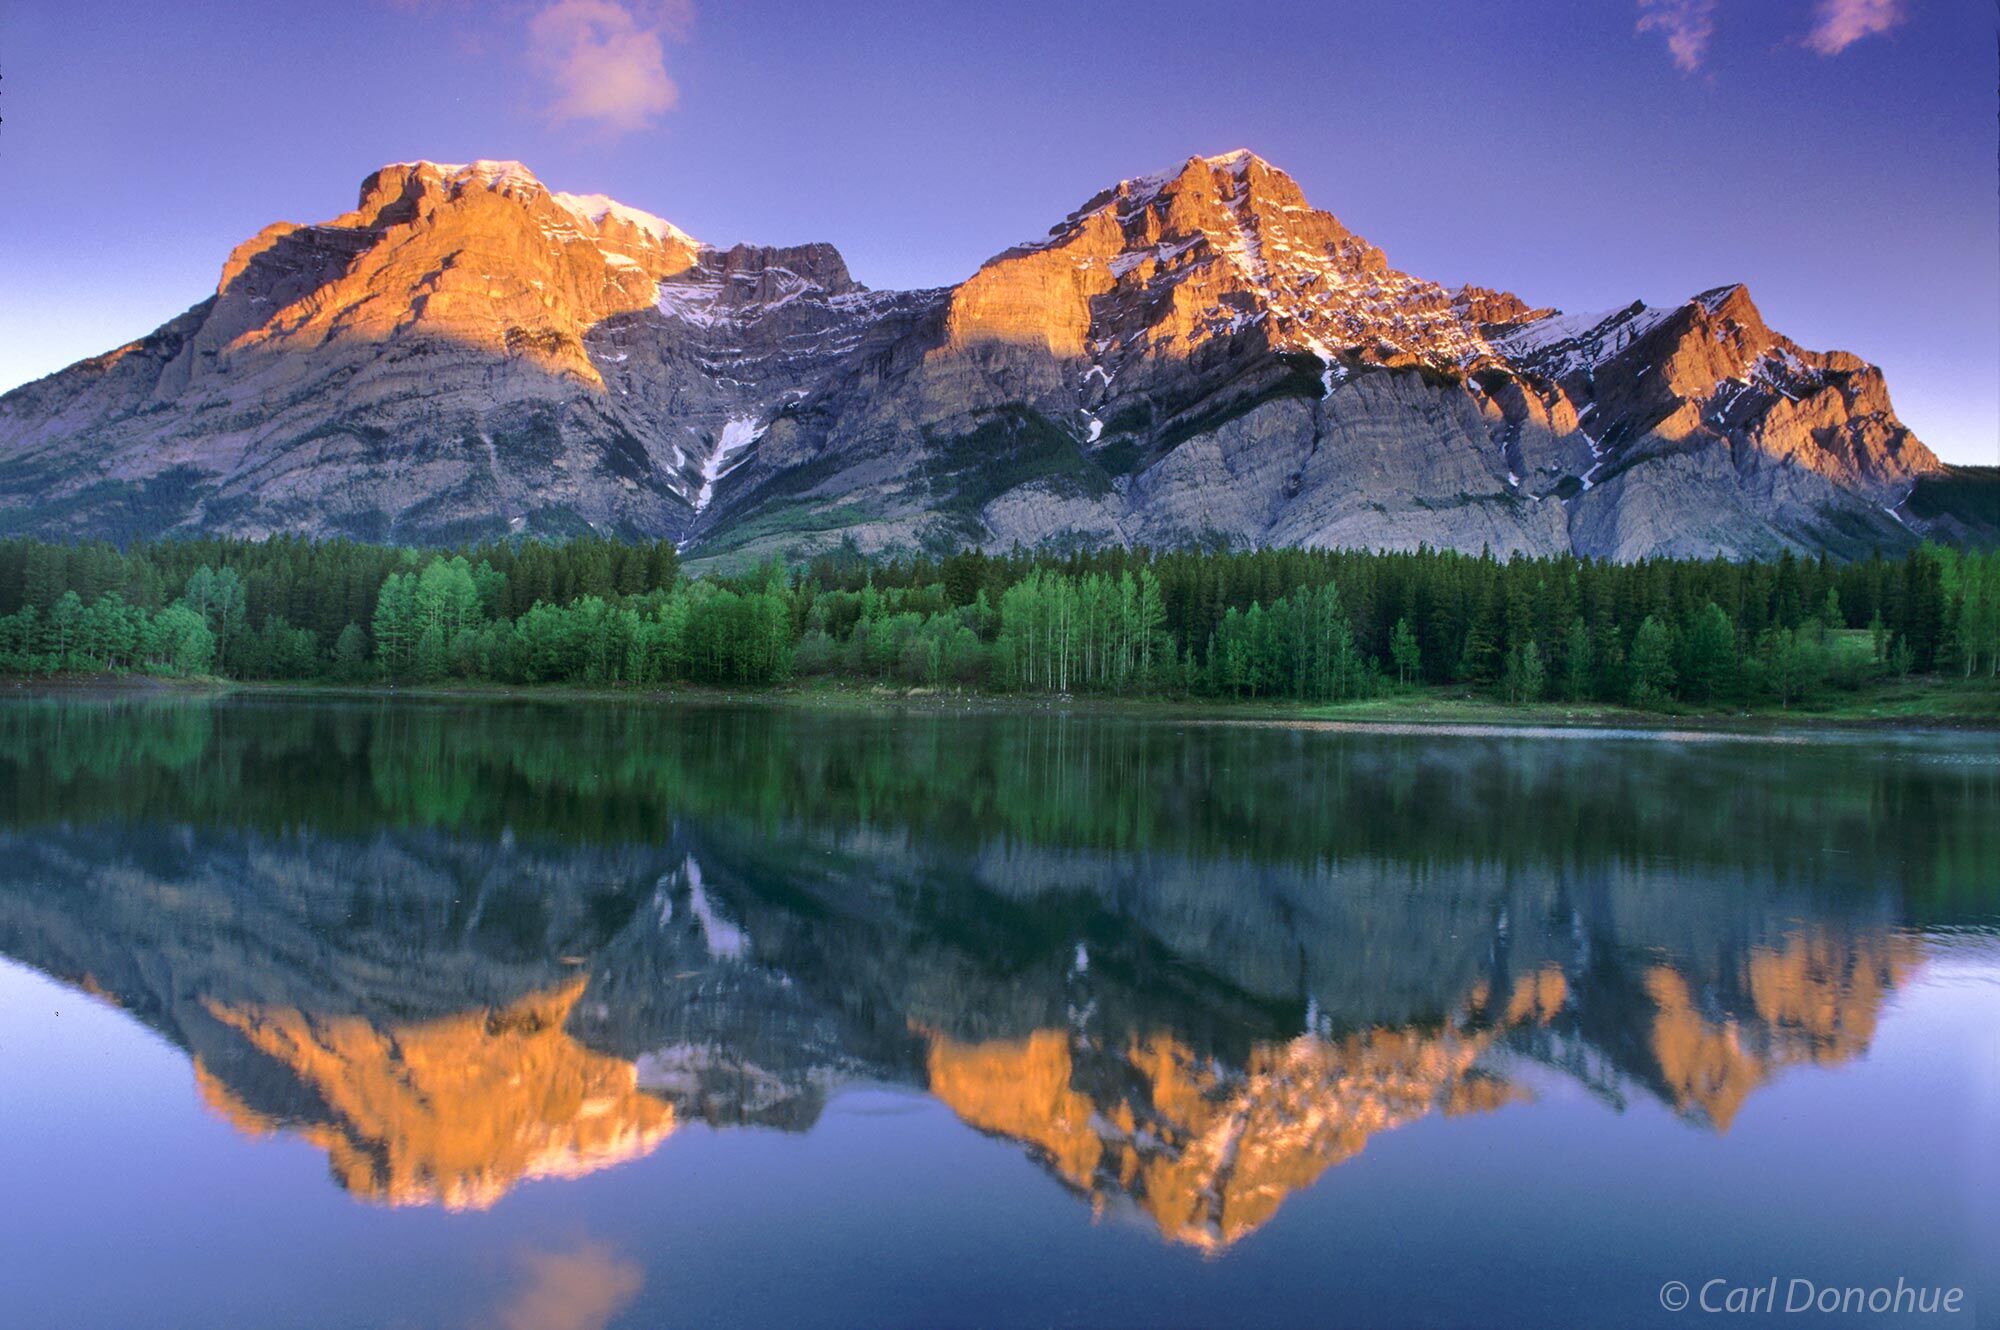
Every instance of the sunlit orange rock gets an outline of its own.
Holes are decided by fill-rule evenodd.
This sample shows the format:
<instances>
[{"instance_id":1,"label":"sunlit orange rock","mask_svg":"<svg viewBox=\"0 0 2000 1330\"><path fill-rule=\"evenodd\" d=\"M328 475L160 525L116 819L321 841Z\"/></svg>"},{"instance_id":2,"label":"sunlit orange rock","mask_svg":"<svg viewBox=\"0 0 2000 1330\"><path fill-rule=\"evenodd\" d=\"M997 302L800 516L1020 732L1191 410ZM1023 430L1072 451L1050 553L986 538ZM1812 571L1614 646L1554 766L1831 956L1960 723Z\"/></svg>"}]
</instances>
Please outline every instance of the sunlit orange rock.
<instances>
[{"instance_id":1,"label":"sunlit orange rock","mask_svg":"<svg viewBox=\"0 0 2000 1330\"><path fill-rule=\"evenodd\" d=\"M1448 1115L1489 1112L1527 1097L1518 1086L1477 1066L1480 1056L1510 1032L1551 1025L1572 1001L1570 982L1560 968L1549 964L1497 989L1484 979L1467 994L1464 1029L1372 1029L1337 1038L1313 1036L1255 1046L1240 1068L1201 1056L1173 1035L1159 1034L1110 1049L1080 1033L1050 1028L1016 1040L964 1043L927 1030L930 1089L971 1126L1028 1144L1059 1177L1100 1204L1115 1194L1129 1197L1170 1240L1211 1250L1228 1246L1269 1221L1286 1197L1362 1150L1371 1138L1439 1110ZM1659 963L1644 970L1639 986L1651 1009L1638 1029L1654 1065L1645 1070L1675 1109L1726 1131L1749 1096L1789 1064L1844 1061L1865 1051L1885 996L1919 961L1916 942L1886 935L1798 935L1748 954L1741 980L1753 1010L1717 1019L1678 969Z\"/></svg>"},{"instance_id":2,"label":"sunlit orange rock","mask_svg":"<svg viewBox=\"0 0 2000 1330\"><path fill-rule=\"evenodd\" d=\"M1647 970L1642 986L1657 1008L1650 1032L1650 1045L1666 1087L1677 1110L1699 1109L1718 1130L1727 1130L1748 1094L1766 1079L1767 1071L1763 1058L1745 1046L1737 1022L1710 1022L1696 1008L1685 979L1669 967L1657 966Z\"/></svg>"},{"instance_id":3,"label":"sunlit orange rock","mask_svg":"<svg viewBox=\"0 0 2000 1330\"><path fill-rule=\"evenodd\" d=\"M1042 1030L1022 1040L962 1045L941 1036L933 1036L928 1060L929 1088L964 1120L976 1128L1014 1138L1039 1149L1062 1178L1087 1190L1104 1154L1104 1143L1092 1127L1093 1103L1070 1086L1073 1068L1067 1036L1060 1030Z\"/></svg>"},{"instance_id":4,"label":"sunlit orange rock","mask_svg":"<svg viewBox=\"0 0 2000 1330\"><path fill-rule=\"evenodd\" d=\"M950 294L946 344L934 355L986 341L1036 347L1060 357L1086 358L1106 368L1106 384L1134 357L1190 358L1207 342L1258 328L1268 345L1329 355L1355 345L1381 364L1457 360L1474 348L1475 340L1443 288L1393 271L1380 251L1348 230L1332 214L1311 208L1292 177L1250 153L1242 151L1188 160L1173 172L1127 180L1089 200L1044 239L999 254Z\"/></svg>"},{"instance_id":5,"label":"sunlit orange rock","mask_svg":"<svg viewBox=\"0 0 2000 1330\"><path fill-rule=\"evenodd\" d=\"M1538 970L1530 981L1517 986L1511 996L1506 1015L1507 1024L1535 1023L1546 1024L1562 1008L1567 998L1568 987L1566 978L1560 969L1551 965Z\"/></svg>"},{"instance_id":6,"label":"sunlit orange rock","mask_svg":"<svg viewBox=\"0 0 2000 1330\"><path fill-rule=\"evenodd\" d=\"M930 1032L930 1089L973 1127L1025 1142L1065 1181L1101 1204L1110 1194L1128 1195L1169 1240L1210 1250L1224 1248L1266 1223L1291 1193L1312 1184L1328 1168L1357 1154L1374 1134L1401 1126L1439 1108L1456 1113L1487 1111L1519 1098L1517 1090L1471 1071L1493 1034L1375 1030L1332 1041L1312 1036L1256 1046L1243 1068L1223 1067L1169 1035L1157 1035L1113 1052L1063 1030L1041 1030L1021 1040L963 1044Z\"/></svg>"},{"instance_id":7,"label":"sunlit orange rock","mask_svg":"<svg viewBox=\"0 0 2000 1330\"><path fill-rule=\"evenodd\" d=\"M340 342L377 343L416 332L486 349L601 388L602 379L583 349L583 333L605 318L652 304L658 279L688 270L699 248L692 240L655 218L650 230L627 219L645 215L548 191L517 162L478 162L455 167L417 161L385 167L364 179L357 208L318 227L276 223L235 248L223 266L215 311L196 339L207 355L194 373L218 373L246 351L312 350Z\"/></svg>"},{"instance_id":8,"label":"sunlit orange rock","mask_svg":"<svg viewBox=\"0 0 2000 1330\"><path fill-rule=\"evenodd\" d=\"M1865 1053L1887 993L1906 978L1922 958L1914 938L1883 934L1845 937L1816 933L1791 935L1780 947L1756 947L1745 963L1743 977L1755 1015L1714 1018L1704 1013L1684 977L1665 965L1647 970L1642 987L1656 1008L1649 1032L1649 1047L1670 1098L1678 1111L1698 1113L1719 1130L1728 1130L1750 1093L1790 1066L1802 1063L1838 1064Z\"/></svg>"},{"instance_id":9,"label":"sunlit orange rock","mask_svg":"<svg viewBox=\"0 0 2000 1330\"><path fill-rule=\"evenodd\" d=\"M1564 1007L1569 995L1568 980L1559 967L1550 964L1516 981L1497 998L1489 981L1482 979L1473 986L1465 1002L1465 1010L1469 1014L1507 1025L1546 1024Z\"/></svg>"},{"instance_id":10,"label":"sunlit orange rock","mask_svg":"<svg viewBox=\"0 0 2000 1330\"><path fill-rule=\"evenodd\" d=\"M326 1121L280 1123L250 1109L197 1062L197 1081L209 1102L239 1127L252 1132L292 1129L327 1151L332 1171L345 1189L393 1205L441 1204L450 1209L485 1209L524 1179L577 1177L647 1153L675 1129L673 1106L638 1089L634 1064L592 1052L563 1033L563 1023L587 982L582 978L500 1009L464 1013L409 1026L383 1028L356 1016L320 1020L293 1008L208 1005L211 1013L322 1096L330 1115Z\"/></svg>"},{"instance_id":11,"label":"sunlit orange rock","mask_svg":"<svg viewBox=\"0 0 2000 1330\"><path fill-rule=\"evenodd\" d=\"M1756 948L1747 963L1748 986L1759 1018L1778 1034L1803 1047L1804 1055L1817 1062L1842 1062L1864 1053L1873 1037L1879 1015L1889 992L1903 983L1921 962L1921 945L1913 936L1891 935L1857 947L1853 940L1818 933L1792 935L1781 949Z\"/></svg>"}]
</instances>

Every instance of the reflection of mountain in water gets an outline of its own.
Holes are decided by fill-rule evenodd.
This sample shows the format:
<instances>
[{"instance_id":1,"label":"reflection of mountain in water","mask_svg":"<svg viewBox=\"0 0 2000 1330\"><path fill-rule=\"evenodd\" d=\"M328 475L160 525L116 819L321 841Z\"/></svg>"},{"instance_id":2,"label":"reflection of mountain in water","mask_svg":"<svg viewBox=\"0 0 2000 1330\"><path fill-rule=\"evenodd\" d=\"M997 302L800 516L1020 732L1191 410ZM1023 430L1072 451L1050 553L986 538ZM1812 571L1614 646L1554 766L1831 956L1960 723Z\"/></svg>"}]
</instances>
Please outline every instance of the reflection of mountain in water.
<instances>
[{"instance_id":1,"label":"reflection of mountain in water","mask_svg":"<svg viewBox=\"0 0 2000 1330\"><path fill-rule=\"evenodd\" d=\"M293 1008L208 1008L219 1022L240 1034L246 1044L287 1069L324 1103L324 1114L289 1121L253 1109L196 1057L194 1071L205 1098L236 1125L256 1135L291 1125L327 1153L334 1175L348 1191L394 1204L442 1203L450 1208L484 1208L524 1179L577 1176L644 1154L670 1133L676 1123L672 1106L638 1089L632 1064L590 1051L562 1030L585 983L581 978L563 987L532 995L508 1007L469 1012L411 1025L379 1027L356 1015L322 1020Z\"/></svg>"},{"instance_id":2,"label":"reflection of mountain in water","mask_svg":"<svg viewBox=\"0 0 2000 1330\"><path fill-rule=\"evenodd\" d=\"M1523 1063L1560 1069L1614 1105L1649 1094L1695 1124L1725 1131L1757 1089L1793 1065L1839 1063L1866 1050L1882 1000L1920 959L1894 892L1781 869L1775 849L1752 847L1737 862L1636 852L1677 835L1671 811L1648 809L1654 825L1562 841L1494 826L1488 848L1441 849L1416 811L1397 813L1403 837L1316 821L1313 804L1259 811L1290 826L1276 846L1182 826L1134 804L1132 754L1122 752L1101 820L1074 808L1041 831L1035 804L997 808L985 777L937 781L922 808L864 798L859 755L832 734L811 736L833 750L784 757L834 778L822 800L715 791L647 804L628 749L555 764L560 745L529 733L514 765L443 772L397 714L341 715L323 767L292 766L284 736L254 743L258 718L223 708L149 748L137 724L120 760L147 794L143 819L119 817L107 767L61 751L51 802L93 817L73 825L24 815L0 835L0 950L111 999L188 1051L206 1099L245 1130L297 1132L325 1151L340 1185L374 1201L484 1207L524 1179L576 1176L649 1151L684 1121L806 1129L841 1083L881 1079L925 1086L974 1128L1014 1141L1092 1203L1136 1207L1170 1239L1209 1248L1233 1243L1374 1136L1430 1114L1488 1111L1520 1099ZM1576 754L1486 749L1431 758L1477 777L1443 812L1519 806L1523 784L1553 813L1599 797ZM1295 735L1182 736L1182 761L1226 770L1297 762ZM1424 782L1425 756L1329 745L1322 762ZM1815 809L1884 798L1880 775L1821 772ZM1765 780L1737 820L1795 833L1782 781ZM1662 782L1688 774L1684 754L1624 751L1619 780L1653 762ZM1072 793L1106 751L1082 742L1051 761ZM1887 793L1921 800L1951 774L1918 769ZM519 808L532 834L480 826L479 807ZM353 826L356 776L380 803L369 825ZM147 786L152 751L190 776ZM658 759L690 769L709 733ZM1853 857L1876 869L1902 852L1884 843ZM0 780L28 793L28 755ZM1025 741L972 735L963 749Z\"/></svg>"},{"instance_id":3,"label":"reflection of mountain in water","mask_svg":"<svg viewBox=\"0 0 2000 1330\"><path fill-rule=\"evenodd\" d=\"M1750 1093L1785 1067L1805 1063L1834 1064L1865 1053L1885 996L1914 968L1920 953L1912 937L1890 934L1837 939L1821 933L1789 935L1780 946L1755 948L1720 1013L1678 973L1664 964L1647 969L1641 983L1655 1011L1644 1040L1654 1067L1647 1070L1648 1082L1683 1113L1696 1114L1725 1131Z\"/></svg>"},{"instance_id":4,"label":"reflection of mountain in water","mask_svg":"<svg viewBox=\"0 0 2000 1330\"><path fill-rule=\"evenodd\" d=\"M8 862L0 872L0 949L106 996L189 1051L205 1098L246 1130L300 1130L328 1151L337 1178L356 1193L395 1203L489 1204L522 1177L573 1175L647 1149L674 1125L670 1106L635 1092L630 1064L589 1050L564 1031L588 978L564 957L595 950L651 886L636 854L531 852L425 836L382 836L371 842L330 841L304 831L283 837L97 827L83 833L0 837Z\"/></svg>"},{"instance_id":5,"label":"reflection of mountain in water","mask_svg":"<svg viewBox=\"0 0 2000 1330\"><path fill-rule=\"evenodd\" d=\"M875 891L802 853L799 875L769 877L770 843L757 847L757 877L737 870L727 840L684 830L659 851L567 851L459 843L437 833L386 834L364 843L227 832L10 835L0 847L0 942L10 954L106 995L189 1049L207 1100L248 1131L294 1130L325 1150L342 1186L380 1202L487 1206L523 1179L575 1176L647 1152L683 1120L809 1128L831 1088L856 1077L921 1083L975 1128L1020 1141L1057 1176L1096 1202L1130 1199L1175 1241L1223 1246L1266 1222L1287 1195L1362 1149L1370 1137L1429 1114L1488 1110L1523 1096L1507 1075L1513 1056L1564 1066L1611 1094L1650 1091L1693 1119L1725 1128L1748 1094L1787 1065L1838 1061L1864 1050L1880 1000L1915 960L1914 946L1873 917L1825 919L1813 933L1784 932L1793 897L1743 899L1727 933L1764 940L1697 962L1579 915L1524 937L1520 883L1367 883L1365 902L1332 897L1333 880L1266 880L1224 862L1161 873L1156 888L1089 901L1061 885L1040 901L995 890L974 867L885 852ZM1287 933L1313 900L1379 913L1380 925ZM1625 880L1612 900L1637 905L1688 884ZM1192 882L1205 875L1215 918L1204 918ZM1712 910L1716 894L1694 891L1688 910Z\"/></svg>"},{"instance_id":6,"label":"reflection of mountain in water","mask_svg":"<svg viewBox=\"0 0 2000 1330\"><path fill-rule=\"evenodd\" d=\"M929 1089L973 1127L1020 1141L1065 1182L1100 1203L1109 1196L1130 1196L1169 1239L1209 1248L1229 1244L1268 1221L1285 1197L1361 1150L1370 1137L1438 1110L1455 1113L1498 1107L1515 1093L1475 1064L1491 1037L1383 1029L1330 1039L1308 1035L1256 1046L1241 1066L1226 1065L1167 1035L1113 1049L1051 1029L1018 1040L962 1045L939 1035L932 1044L926 1069Z\"/></svg>"}]
</instances>

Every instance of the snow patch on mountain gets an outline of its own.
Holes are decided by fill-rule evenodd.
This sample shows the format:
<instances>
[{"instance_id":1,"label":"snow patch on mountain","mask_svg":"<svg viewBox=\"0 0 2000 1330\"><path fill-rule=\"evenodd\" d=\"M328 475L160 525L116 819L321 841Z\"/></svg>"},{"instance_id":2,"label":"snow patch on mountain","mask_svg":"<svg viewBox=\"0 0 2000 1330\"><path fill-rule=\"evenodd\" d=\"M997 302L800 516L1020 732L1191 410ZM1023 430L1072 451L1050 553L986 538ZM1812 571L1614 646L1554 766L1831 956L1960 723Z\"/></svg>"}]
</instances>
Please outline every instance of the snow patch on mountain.
<instances>
[{"instance_id":1,"label":"snow patch on mountain","mask_svg":"<svg viewBox=\"0 0 2000 1330\"><path fill-rule=\"evenodd\" d=\"M748 951L751 939L744 930L721 915L712 904L705 890L700 864L690 855L685 861L684 870L690 893L690 910L700 926L706 948L713 959L742 959Z\"/></svg>"},{"instance_id":2,"label":"snow patch on mountain","mask_svg":"<svg viewBox=\"0 0 2000 1330\"><path fill-rule=\"evenodd\" d=\"M1636 302L1618 309L1574 315L1558 313L1522 325L1497 337L1492 344L1496 352L1551 379L1562 379L1574 373L1593 369L1597 364L1629 347L1671 315L1673 311Z\"/></svg>"},{"instance_id":3,"label":"snow patch on mountain","mask_svg":"<svg viewBox=\"0 0 2000 1330\"><path fill-rule=\"evenodd\" d=\"M567 193L556 193L551 196L556 203L581 221L600 228L608 219L625 223L663 243L671 242L699 248L701 243L670 222L651 213L621 203L603 194L580 195Z\"/></svg>"},{"instance_id":4,"label":"snow patch on mountain","mask_svg":"<svg viewBox=\"0 0 2000 1330\"><path fill-rule=\"evenodd\" d=\"M743 455L761 437L763 430L756 419L748 417L735 417L726 422L715 449L704 462L702 469L702 482L693 504L696 513L706 510L712 500L716 483L744 459Z\"/></svg>"}]
</instances>

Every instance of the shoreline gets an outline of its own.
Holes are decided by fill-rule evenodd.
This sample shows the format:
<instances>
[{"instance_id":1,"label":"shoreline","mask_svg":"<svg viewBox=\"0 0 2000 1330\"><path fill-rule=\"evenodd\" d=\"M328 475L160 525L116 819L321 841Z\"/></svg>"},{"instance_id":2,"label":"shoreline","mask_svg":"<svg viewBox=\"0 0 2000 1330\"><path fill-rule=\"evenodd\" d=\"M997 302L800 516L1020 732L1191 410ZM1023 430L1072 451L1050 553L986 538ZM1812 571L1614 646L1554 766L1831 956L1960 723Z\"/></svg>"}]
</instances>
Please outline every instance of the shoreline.
<instances>
[{"instance_id":1,"label":"shoreline","mask_svg":"<svg viewBox=\"0 0 2000 1330\"><path fill-rule=\"evenodd\" d=\"M1300 703L1280 700L1008 694L837 682L790 684L761 689L731 689L692 685L652 688L556 684L512 685L469 682L409 685L164 678L145 674L0 679L0 697L217 697L238 695L346 700L641 703L654 705L759 706L862 715L1089 715L1204 724L1422 730L1426 729L1688 731L1757 737L1790 731L2000 733L2000 688L1924 683L1899 685L1886 696L1843 698L1835 708L1778 710L1642 710L1606 703L1504 703L1449 688L1428 688L1350 702Z\"/></svg>"}]
</instances>

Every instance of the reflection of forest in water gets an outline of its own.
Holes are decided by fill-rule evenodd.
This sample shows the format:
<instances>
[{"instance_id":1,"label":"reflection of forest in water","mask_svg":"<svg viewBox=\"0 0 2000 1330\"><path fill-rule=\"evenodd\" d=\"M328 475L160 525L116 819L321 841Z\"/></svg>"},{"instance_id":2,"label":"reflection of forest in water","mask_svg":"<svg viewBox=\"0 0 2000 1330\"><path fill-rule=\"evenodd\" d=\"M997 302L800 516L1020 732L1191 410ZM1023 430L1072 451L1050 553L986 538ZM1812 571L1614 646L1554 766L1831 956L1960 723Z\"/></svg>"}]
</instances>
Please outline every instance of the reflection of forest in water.
<instances>
[{"instance_id":1,"label":"reflection of forest in water","mask_svg":"<svg viewBox=\"0 0 2000 1330\"><path fill-rule=\"evenodd\" d=\"M0 951L105 995L188 1050L207 1100L246 1129L296 1131L326 1150L342 1186L374 1200L483 1206L526 1177L575 1175L647 1151L685 1120L805 1129L838 1085L868 1078L923 1085L976 1128L1016 1140L1080 1194L1138 1205L1174 1240L1226 1244L1376 1134L1432 1113L1486 1112L1524 1098L1523 1065L1560 1069L1612 1105L1650 1095L1694 1123L1724 1131L1758 1088L1797 1063L1837 1063L1865 1051L1883 998L1922 958L1909 925L1991 914L2000 849L2000 765L1976 743L1780 745L1312 733L1044 715L860 717L716 706L292 703L259 698L211 703L14 702L0 708L0 780L13 813L0 832Z\"/></svg>"}]
</instances>

